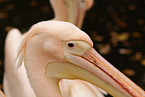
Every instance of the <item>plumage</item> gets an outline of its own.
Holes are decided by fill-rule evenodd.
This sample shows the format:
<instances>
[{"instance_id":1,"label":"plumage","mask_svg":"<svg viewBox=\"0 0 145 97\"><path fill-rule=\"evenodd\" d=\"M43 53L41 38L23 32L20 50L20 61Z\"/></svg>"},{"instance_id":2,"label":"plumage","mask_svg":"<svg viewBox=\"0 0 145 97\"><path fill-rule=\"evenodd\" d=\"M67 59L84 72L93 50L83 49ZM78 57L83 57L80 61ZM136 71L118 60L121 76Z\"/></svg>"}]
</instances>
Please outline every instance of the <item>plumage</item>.
<instances>
[{"instance_id":1,"label":"plumage","mask_svg":"<svg viewBox=\"0 0 145 97\"><path fill-rule=\"evenodd\" d=\"M19 70L18 67L20 66L23 60L20 60L19 63L15 63L16 56L19 43L24 35L22 35L18 29L13 29L11 30L10 30L7 36L5 44L6 44L5 49L5 56L6 54L5 61L5 71L4 84L4 88L5 92L8 97L14 96L15 97L22 95L25 97L31 96L34 95L33 91L31 91L29 90L31 89L30 85L26 84L28 85L24 84L29 82L27 78L25 69L23 65L22 66ZM85 13L85 11L92 7L92 3L93 5L93 0L87 0L83 2L80 0L68 1L64 0L50 0L50 4L51 3L54 10L55 16L54 20L69 21L75 24L79 27L81 27ZM77 87L81 88L82 85L82 87L94 87L94 86L86 82L81 82L83 83L79 86L80 85L76 82L81 83L78 81L71 81L71 83L77 84L77 86L74 87ZM65 84L69 84L70 81L68 82L64 80L59 83L63 86L61 87L66 87L67 85ZM69 88L70 90L64 90L67 92L71 90L71 92L75 91L74 90ZM98 90L96 87L96 94ZM15 89L10 87L14 87L15 85ZM31 92L29 94L27 91L29 91ZM16 64L19 64L17 67ZM13 76L9 76L12 75L13 73ZM20 56L23 57L23 55ZM88 88L89 91L90 88ZM17 93L15 92L16 90L17 92ZM63 10L66 9L68 10ZM63 88L62 89L64 92ZM66 6L67 4L68 6ZM69 6L69 8L67 7ZM21 57L20 59L22 59ZM17 70L18 68L18 72ZM70 97L70 95L68 96ZM16 83L18 84L15 84Z\"/></svg>"},{"instance_id":2,"label":"plumage","mask_svg":"<svg viewBox=\"0 0 145 97\"><path fill-rule=\"evenodd\" d=\"M91 49L91 53L95 51L92 48L93 44L89 36L75 26L69 23L64 22L52 21L45 21L35 24L25 35L21 35L18 30L14 29L8 35L6 41L6 53L10 53L10 55L15 56L11 59L5 57L8 62L15 63L15 58L18 58L17 64L19 69L17 70L16 65L12 65L10 64L8 68L12 71L8 73L7 69L5 75L5 80L9 81L9 82L5 82L5 90L9 96L7 97L36 97L34 96L41 97L60 97L63 95L65 97L71 96L80 96L75 94L73 93L79 91L74 91L74 90L79 89L78 85L84 87L86 83L80 83L80 79L81 80L87 81L103 89L108 92L112 95L118 97L129 96L127 97L134 96L144 96L144 91L142 90L114 68L100 57L97 53L93 53L88 60L84 59L87 58L85 52L88 52L89 49ZM62 87L61 89L63 94L61 95L59 88L59 81L62 79L78 79L78 83L69 84L75 87L68 89L73 89L73 91L67 94L64 93ZM87 86L93 90L88 92L88 88L84 88L81 92L81 96L83 95L84 91L91 94L94 92L93 96L96 92L97 88L87 83L86 87ZM20 87L15 87L14 82L10 82L11 78L14 73L13 81L17 81ZM76 49L72 49L68 48L68 43L75 44ZM8 46L14 48L14 52L9 50ZM99 58L92 61L92 59L94 56L93 54ZM16 49L18 46L21 40L19 51ZM98 68L93 65L88 65L93 63L100 68ZM14 46L10 43L14 42L15 44ZM14 88L9 91L10 87ZM16 54L17 50L18 52L18 57ZM108 71L108 67L112 72ZM80 60L76 60L77 57ZM114 76L118 74L120 76ZM26 77L19 77L24 76ZM20 91L16 92L13 91ZM88 66L88 68L85 67ZM23 78L23 80L20 79ZM25 84L22 83L25 82Z\"/></svg>"},{"instance_id":3,"label":"plumage","mask_svg":"<svg viewBox=\"0 0 145 97\"><path fill-rule=\"evenodd\" d=\"M108 92L112 95L118 97L123 97L128 96L126 97L137 96L143 96L145 95L143 90L141 89L122 74L110 64L106 61L92 49L93 44L89 36L75 26L71 24L66 22L54 21L45 21L36 24L29 30L27 34L22 41L20 45L19 53L17 54L21 55L19 56L24 55L17 60L24 60L24 63L26 70L31 86L33 89L37 97L61 97L61 93L59 87L59 81L62 79L78 79L87 81L103 89ZM96 60L92 61L91 57L87 57L89 56L90 53L93 58L95 54L99 59L94 59ZM69 47L68 43L72 43L76 46L73 48ZM92 64L94 62L97 66L98 64L99 68L97 68L93 66L87 64ZM85 59L90 60L89 62L93 61L92 62L92 63L88 63ZM91 49L91 51L89 52L87 51ZM85 54L85 52L88 52L88 53ZM78 59L80 60L75 60ZM117 76L115 75L118 74Z\"/></svg>"},{"instance_id":4,"label":"plumage","mask_svg":"<svg viewBox=\"0 0 145 97\"><path fill-rule=\"evenodd\" d=\"M22 35L19 31L20 30L14 29L13 29L8 33L7 37L8 37L10 38L6 38L5 45L5 67L4 82L3 81L4 87L4 91L6 95L6 97L35 97L32 89L31 88L30 84L28 84L29 82L29 80L28 80L24 66L23 64L17 71L17 63L15 63L17 55L18 47L23 36ZM11 48L11 49L9 48L10 46ZM26 92L29 91L31 92ZM17 94L16 92L17 90Z\"/></svg>"},{"instance_id":5,"label":"plumage","mask_svg":"<svg viewBox=\"0 0 145 97\"><path fill-rule=\"evenodd\" d=\"M83 81L77 80L74 81L76 82L71 82L74 80L69 80L65 79L67 80L67 86L63 84L65 84L66 84L66 81L60 81L62 84L60 84L60 86L61 90L62 88L63 87L63 91L61 91L63 95L63 97L103 97L105 96L101 94L102 90L100 90L93 85L89 83L85 82L83 84ZM62 87L61 85L62 85L63 85ZM68 92L65 92L66 91Z\"/></svg>"},{"instance_id":6,"label":"plumage","mask_svg":"<svg viewBox=\"0 0 145 97\"><path fill-rule=\"evenodd\" d=\"M56 0L50 0L50 2L54 11L55 15L54 19L53 20L67 21L72 23L76 25L77 27L81 28L85 15L86 11L90 9L92 7L93 3L94 0L58 0L60 1Z\"/></svg>"}]
</instances>

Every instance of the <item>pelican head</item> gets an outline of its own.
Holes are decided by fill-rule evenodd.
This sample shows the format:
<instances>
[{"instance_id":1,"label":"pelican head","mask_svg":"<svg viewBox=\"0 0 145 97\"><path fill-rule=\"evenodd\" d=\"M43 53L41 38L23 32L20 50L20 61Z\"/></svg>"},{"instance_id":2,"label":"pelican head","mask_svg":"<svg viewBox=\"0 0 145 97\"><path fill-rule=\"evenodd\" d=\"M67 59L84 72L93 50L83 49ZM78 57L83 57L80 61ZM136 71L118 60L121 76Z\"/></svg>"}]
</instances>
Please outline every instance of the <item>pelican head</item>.
<instances>
[{"instance_id":1,"label":"pelican head","mask_svg":"<svg viewBox=\"0 0 145 97\"><path fill-rule=\"evenodd\" d=\"M19 51L19 58L20 64L24 59L24 62L28 77L30 81L30 83L37 97L62 97L61 94L59 87L59 81L62 79L78 79L86 81L95 85L101 88L110 94L116 97L141 97L145 96L145 92L141 89L125 76L99 55L93 48L93 43L88 35L72 24L67 22L57 21L44 21L46 22L42 22L38 23L31 27L31 28L26 35L21 44Z\"/></svg>"},{"instance_id":2,"label":"pelican head","mask_svg":"<svg viewBox=\"0 0 145 97\"><path fill-rule=\"evenodd\" d=\"M74 24L78 27L80 28L82 25L83 20L85 15L85 12L92 7L93 3L93 0L50 0L50 2L54 10L55 16L55 20L58 20L70 22Z\"/></svg>"}]
</instances>

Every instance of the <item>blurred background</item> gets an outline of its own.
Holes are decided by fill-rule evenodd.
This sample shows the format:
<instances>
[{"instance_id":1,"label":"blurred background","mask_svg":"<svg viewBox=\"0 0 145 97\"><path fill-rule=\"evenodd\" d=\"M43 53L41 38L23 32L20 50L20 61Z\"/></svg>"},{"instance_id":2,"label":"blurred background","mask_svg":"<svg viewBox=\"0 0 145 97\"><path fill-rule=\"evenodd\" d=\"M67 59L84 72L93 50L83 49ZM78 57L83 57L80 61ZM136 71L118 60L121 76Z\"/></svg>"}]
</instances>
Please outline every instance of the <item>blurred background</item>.
<instances>
[{"instance_id":1,"label":"blurred background","mask_svg":"<svg viewBox=\"0 0 145 97\"><path fill-rule=\"evenodd\" d=\"M94 43L94 48L106 59L117 68L137 84L142 88L145 90L145 0L94 0L94 4L92 8L88 11L87 12L84 21L82 29L84 31L91 37ZM3 80L3 76L4 68L3 70L4 62L4 46L5 38L8 32L11 28L17 28L23 33L27 31L32 25L38 22L51 19L54 17L53 11L49 2L49 0L0 0L0 89L2 89Z\"/></svg>"}]
</instances>

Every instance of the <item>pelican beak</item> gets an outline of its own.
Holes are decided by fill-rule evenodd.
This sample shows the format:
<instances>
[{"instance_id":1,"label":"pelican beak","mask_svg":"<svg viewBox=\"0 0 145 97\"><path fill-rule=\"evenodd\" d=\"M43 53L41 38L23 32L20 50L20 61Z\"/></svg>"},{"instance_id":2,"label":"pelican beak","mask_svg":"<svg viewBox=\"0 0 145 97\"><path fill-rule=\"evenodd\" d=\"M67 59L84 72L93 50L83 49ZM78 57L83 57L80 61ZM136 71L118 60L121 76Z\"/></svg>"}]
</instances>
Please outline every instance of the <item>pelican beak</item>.
<instances>
[{"instance_id":1,"label":"pelican beak","mask_svg":"<svg viewBox=\"0 0 145 97\"><path fill-rule=\"evenodd\" d=\"M118 70L108 62L101 56L92 48L93 49L91 49L83 54L82 56L72 55L68 55L64 58L68 59L66 60L84 69L79 71L84 75L77 74L77 78L84 80L93 84L101 88L110 94L115 97L145 97L145 92L128 78L124 75Z\"/></svg>"},{"instance_id":2,"label":"pelican beak","mask_svg":"<svg viewBox=\"0 0 145 97\"><path fill-rule=\"evenodd\" d=\"M68 19L69 18L69 22L70 22L76 25L77 27L81 28L84 19L85 13L86 11L82 9L80 7L75 5L75 3L71 5L70 6L68 10L68 13L69 13ZM71 1L71 0L70 0ZM72 1L73 1L73 0Z\"/></svg>"},{"instance_id":3,"label":"pelican beak","mask_svg":"<svg viewBox=\"0 0 145 97\"><path fill-rule=\"evenodd\" d=\"M78 27L81 28L82 24L84 19L85 13L88 9L90 9L93 4L93 0L92 0L87 1L89 0L85 1L85 0L83 1L85 2L81 2L84 0L81 1L82 0L66 0L66 3L68 7L68 16L69 14L68 18L69 22L70 22L74 24Z\"/></svg>"}]
</instances>

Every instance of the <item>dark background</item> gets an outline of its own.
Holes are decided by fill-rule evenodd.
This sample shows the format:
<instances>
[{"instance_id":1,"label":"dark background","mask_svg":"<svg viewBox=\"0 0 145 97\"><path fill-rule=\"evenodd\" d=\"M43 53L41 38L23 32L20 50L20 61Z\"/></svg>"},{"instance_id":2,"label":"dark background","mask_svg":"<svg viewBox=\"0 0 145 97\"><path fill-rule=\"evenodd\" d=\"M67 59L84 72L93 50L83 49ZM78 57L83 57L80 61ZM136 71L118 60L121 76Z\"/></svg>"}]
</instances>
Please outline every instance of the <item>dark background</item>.
<instances>
[{"instance_id":1,"label":"dark background","mask_svg":"<svg viewBox=\"0 0 145 97\"><path fill-rule=\"evenodd\" d=\"M145 90L145 0L95 0L93 7L88 11L87 11L86 15L82 29L84 31L91 37L94 43L94 48L106 59L117 68L142 88ZM53 11L49 2L49 0L0 0L0 89L2 89L3 74L4 70L3 68L4 64L4 43L7 33L10 29L14 27L19 29L21 32L25 32L34 24L41 21L52 19L54 15L53 16Z\"/></svg>"}]
</instances>

